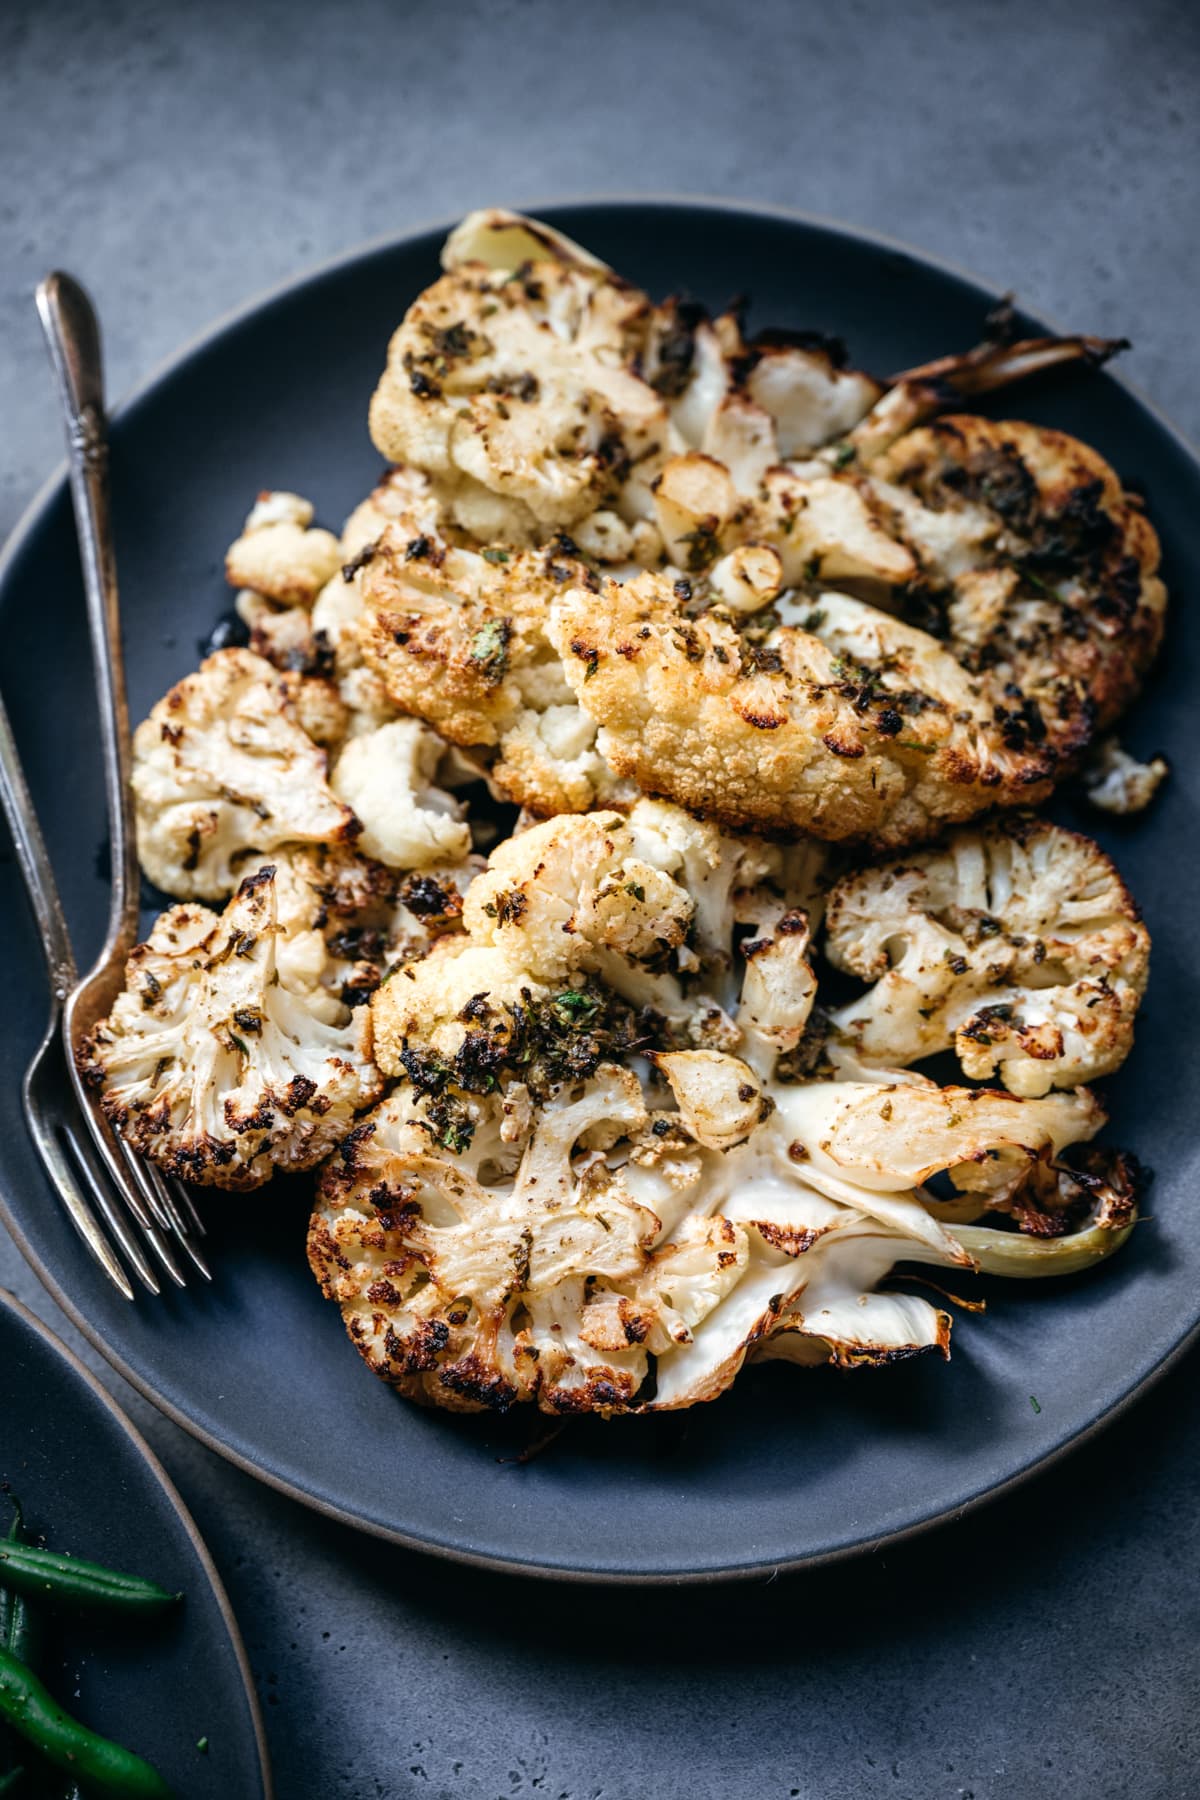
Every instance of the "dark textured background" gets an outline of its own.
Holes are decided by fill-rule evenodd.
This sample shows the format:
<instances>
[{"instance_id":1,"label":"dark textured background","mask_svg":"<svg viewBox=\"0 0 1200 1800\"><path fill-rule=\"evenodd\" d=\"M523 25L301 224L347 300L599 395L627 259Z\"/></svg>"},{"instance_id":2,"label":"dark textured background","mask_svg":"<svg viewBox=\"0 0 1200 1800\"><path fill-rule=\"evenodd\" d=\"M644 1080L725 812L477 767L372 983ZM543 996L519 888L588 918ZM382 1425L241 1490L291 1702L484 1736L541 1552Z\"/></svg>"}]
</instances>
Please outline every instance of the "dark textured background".
<instances>
[{"instance_id":1,"label":"dark textured background","mask_svg":"<svg viewBox=\"0 0 1200 1800\"><path fill-rule=\"evenodd\" d=\"M195 6L0 2L0 529L6 530L59 456L58 429L30 298L37 277L58 262L89 281L107 324L110 389L118 394L196 330L255 291L360 240L482 203L612 190L692 191L782 202L887 230L972 268L1072 326L1136 339L1125 369L1192 436L1200 435L1200 374L1193 344L1200 277L1200 16L1190 5L848 0L832 5L552 5L539 0L407 5L355 0L320 9L259 0ZM263 1693L282 1800L994 1800L1186 1800L1200 1785L1196 1695L1200 1546L1194 1494L1200 1419L1194 1354L1126 1419L1050 1475L972 1521L870 1560L811 1577L708 1592L578 1592L456 1570L357 1538L272 1495L198 1447L107 1375L179 1484L227 1580ZM6 1241L0 1279L80 1346Z\"/></svg>"}]
</instances>

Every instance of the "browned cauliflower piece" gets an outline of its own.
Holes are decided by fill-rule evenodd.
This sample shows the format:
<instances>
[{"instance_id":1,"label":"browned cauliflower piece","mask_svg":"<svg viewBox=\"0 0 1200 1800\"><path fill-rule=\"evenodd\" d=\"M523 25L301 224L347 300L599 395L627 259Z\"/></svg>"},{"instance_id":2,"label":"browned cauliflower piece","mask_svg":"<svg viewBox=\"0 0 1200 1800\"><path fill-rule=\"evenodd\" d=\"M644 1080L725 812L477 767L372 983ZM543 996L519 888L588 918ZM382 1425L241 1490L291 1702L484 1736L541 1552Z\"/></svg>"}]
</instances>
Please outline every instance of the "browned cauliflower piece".
<instances>
[{"instance_id":1,"label":"browned cauliflower piece","mask_svg":"<svg viewBox=\"0 0 1200 1800\"><path fill-rule=\"evenodd\" d=\"M996 804L1026 804L1048 793L1053 762L1021 723L1019 709L997 720L993 699L932 637L846 595L817 594L805 610L804 625L773 626L758 642L747 642L729 616L717 610L691 617L678 583L647 573L623 585L607 581L599 598L580 588L567 589L553 606L549 630L579 704L600 726L597 747L617 776L733 827L805 831L832 840L866 840L882 847L920 840L944 822L966 819Z\"/></svg>"},{"instance_id":2,"label":"browned cauliflower piece","mask_svg":"<svg viewBox=\"0 0 1200 1800\"><path fill-rule=\"evenodd\" d=\"M513 273L475 262L456 265L416 299L390 343L387 367L371 403L370 424L374 443L388 460L412 464L428 473L453 520L479 538L527 542L590 514L613 485L613 469L654 449L668 423L665 402L635 371L645 341L650 308L645 296L601 267L548 259Z\"/></svg>"},{"instance_id":3,"label":"browned cauliflower piece","mask_svg":"<svg viewBox=\"0 0 1200 1800\"><path fill-rule=\"evenodd\" d=\"M729 1386L749 1354L854 1364L948 1348L949 1317L925 1299L872 1292L899 1260L1029 1274L1040 1264L1006 1247L1020 1235L986 1226L943 1225L919 1183L933 1173L988 1165L992 1187L978 1196L978 1210L1012 1193L1065 1146L1092 1135L1104 1118L1088 1094L1034 1100L903 1082L819 1082L773 1092L776 1105L747 1109L746 1093L761 1095L758 1077L736 1058L687 1052L658 1059L682 1106L649 1114L633 1073L605 1063L583 1081L559 1085L523 1130L510 1099L494 1093L467 1097L454 1137L429 1099L400 1088L351 1135L322 1178L309 1236L309 1259L327 1297L339 1303L352 1341L374 1371L412 1397L457 1410L503 1409L527 1400L552 1413L667 1410L715 1398ZM1128 1235L1132 1201L1107 1187L1108 1213L1040 1248L1059 1271L1092 1262Z\"/></svg>"},{"instance_id":4,"label":"browned cauliflower piece","mask_svg":"<svg viewBox=\"0 0 1200 1800\"><path fill-rule=\"evenodd\" d=\"M908 433L868 464L862 483L919 566L907 600L932 619L950 651L997 696L1014 695L1034 737L1067 769L1083 748L1130 704L1161 643L1166 605L1157 535L1134 497L1098 453L1065 433L1041 426L954 414Z\"/></svg>"},{"instance_id":5,"label":"browned cauliflower piece","mask_svg":"<svg viewBox=\"0 0 1200 1800\"><path fill-rule=\"evenodd\" d=\"M300 1171L323 1161L360 1111L378 1098L384 1084L371 1058L369 1012L351 1010L327 984L321 947L303 943L303 902L296 913L300 875L290 876L292 917L280 921L280 879L268 863L246 878L221 915L191 904L169 908L128 961L125 990L86 1042L81 1061L82 1074L99 1090L104 1110L130 1144L171 1176L238 1191L261 1186L275 1170Z\"/></svg>"},{"instance_id":6,"label":"browned cauliflower piece","mask_svg":"<svg viewBox=\"0 0 1200 1800\"><path fill-rule=\"evenodd\" d=\"M330 684L280 672L248 650L219 650L168 692L134 734L132 785L135 799L139 857L148 877L166 892L180 898L221 899L234 890L248 858L290 843L350 843L361 830L354 813L332 793L327 778L327 754L318 741L335 741L345 729L345 709Z\"/></svg>"},{"instance_id":7,"label":"browned cauliflower piece","mask_svg":"<svg viewBox=\"0 0 1200 1800\"><path fill-rule=\"evenodd\" d=\"M972 1079L1000 1078L1016 1094L1031 1096L1097 1079L1119 1068L1132 1046L1134 1020L1148 977L1150 939L1111 860L1092 842L1040 819L1022 817L955 833L944 846L849 874L834 887L828 904L826 950L834 964L875 984L832 1016L862 1063L899 1067L952 1046Z\"/></svg>"},{"instance_id":8,"label":"browned cauliflower piece","mask_svg":"<svg viewBox=\"0 0 1200 1800\"><path fill-rule=\"evenodd\" d=\"M924 1298L875 1291L899 1261L1026 1275L1086 1267L1122 1244L1132 1225L1135 1170L1111 1152L1072 1168L1061 1155L1095 1135L1105 1115L1086 1089L1029 1100L994 1091L938 1087L913 1073L864 1069L834 1047L817 1080L793 1078L815 999L807 939L820 907L819 849L728 838L677 808L642 800L630 813L562 817L527 829L501 847L464 899L463 932L392 975L372 1001L376 1056L402 1083L349 1137L323 1176L309 1232L310 1264L370 1367L409 1396L456 1409L503 1408L527 1400L552 1413L665 1409L716 1398L751 1355L855 1365L948 1348L949 1316ZM924 1184L945 1173L957 1198L938 1200Z\"/></svg>"},{"instance_id":9,"label":"browned cauliflower piece","mask_svg":"<svg viewBox=\"0 0 1200 1800\"><path fill-rule=\"evenodd\" d=\"M402 521L387 527L358 578L365 607L357 630L366 664L380 680L391 704L428 722L451 743L489 751L491 779L500 793L542 815L582 809L611 796L615 784L595 748L595 725L577 704L543 628L553 598L566 584L596 581L571 547L552 544L542 552L463 548Z\"/></svg>"}]
</instances>

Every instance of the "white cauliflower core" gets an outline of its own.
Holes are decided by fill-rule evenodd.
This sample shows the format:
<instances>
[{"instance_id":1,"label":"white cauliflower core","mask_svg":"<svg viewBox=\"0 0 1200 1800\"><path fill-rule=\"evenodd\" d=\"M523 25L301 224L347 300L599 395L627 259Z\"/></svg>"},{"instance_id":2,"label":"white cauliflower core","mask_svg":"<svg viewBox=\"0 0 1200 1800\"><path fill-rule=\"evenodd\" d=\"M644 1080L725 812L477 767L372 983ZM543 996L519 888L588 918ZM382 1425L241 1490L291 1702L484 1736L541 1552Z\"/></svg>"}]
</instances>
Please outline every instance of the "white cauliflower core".
<instances>
[{"instance_id":1,"label":"white cauliflower core","mask_svg":"<svg viewBox=\"0 0 1200 1800\"><path fill-rule=\"evenodd\" d=\"M304 931L303 876L266 864L247 877L221 915L195 905L174 906L159 918L149 940L135 949L127 965L126 986L108 1018L91 1033L81 1063L84 1075L100 1090L104 1110L130 1143L167 1173L197 1183L240 1190L258 1187L274 1172L309 1169L325 1158L359 1111L377 1099L383 1084L370 1056L369 1014L363 1007L353 1012L324 982L325 948ZM281 917L281 897L292 915Z\"/></svg>"},{"instance_id":2,"label":"white cauliflower core","mask_svg":"<svg viewBox=\"0 0 1200 1800\"><path fill-rule=\"evenodd\" d=\"M1093 1260L1122 1241L1133 1211L1128 1169L1077 1175L1056 1158L1096 1133L1104 1114L1087 1090L1029 1099L833 1063L819 1080L782 1079L808 1042L815 985L806 947L820 904L819 852L730 839L670 807L641 801L631 814L557 818L508 840L465 896L465 935L393 975L372 1000L377 1059L403 1082L352 1134L324 1173L309 1235L310 1264L370 1367L414 1397L465 1410L532 1401L552 1413L689 1406L723 1392L750 1354L855 1365L948 1347L949 1317L923 1298L872 1292L897 1261L1032 1271L1019 1234L972 1223L981 1212L1006 1211L1058 1241L1057 1268ZM924 1184L947 1171L960 1199L936 1201Z\"/></svg>"},{"instance_id":3,"label":"white cauliflower core","mask_svg":"<svg viewBox=\"0 0 1200 1800\"><path fill-rule=\"evenodd\" d=\"M234 890L249 857L291 843L346 843L360 831L356 815L333 794L327 781L327 755L314 739L339 735L345 724L344 708L329 684L279 672L251 651L219 650L168 692L134 734L132 785L135 801L139 857L147 876L168 894L185 899L221 900Z\"/></svg>"},{"instance_id":4,"label":"white cauliflower core","mask_svg":"<svg viewBox=\"0 0 1200 1800\"><path fill-rule=\"evenodd\" d=\"M1123 1062L1132 1044L1134 1018L1148 977L1149 935L1110 860L1090 841L1038 819L1023 818L956 833L942 849L918 852L847 876L833 889L828 907L826 950L835 965L876 983L865 995L833 1014L833 1023L862 1062L898 1067L953 1046L967 1075L977 1080L998 1076L1013 1093L1034 1097L1109 1074Z\"/></svg>"}]
</instances>

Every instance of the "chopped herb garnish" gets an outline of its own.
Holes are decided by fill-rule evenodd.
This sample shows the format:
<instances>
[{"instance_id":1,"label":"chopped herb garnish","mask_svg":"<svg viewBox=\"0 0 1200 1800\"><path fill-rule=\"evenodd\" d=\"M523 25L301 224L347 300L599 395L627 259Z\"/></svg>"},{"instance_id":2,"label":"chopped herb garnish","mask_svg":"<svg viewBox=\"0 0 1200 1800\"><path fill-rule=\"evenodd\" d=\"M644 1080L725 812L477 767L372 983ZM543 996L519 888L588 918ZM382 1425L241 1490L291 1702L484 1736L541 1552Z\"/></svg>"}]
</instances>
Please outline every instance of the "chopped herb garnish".
<instances>
[{"instance_id":1,"label":"chopped herb garnish","mask_svg":"<svg viewBox=\"0 0 1200 1800\"><path fill-rule=\"evenodd\" d=\"M472 635L468 651L469 660L489 682L498 683L506 673L508 658L508 646L512 633L512 627L508 619L495 619L489 621Z\"/></svg>"}]
</instances>

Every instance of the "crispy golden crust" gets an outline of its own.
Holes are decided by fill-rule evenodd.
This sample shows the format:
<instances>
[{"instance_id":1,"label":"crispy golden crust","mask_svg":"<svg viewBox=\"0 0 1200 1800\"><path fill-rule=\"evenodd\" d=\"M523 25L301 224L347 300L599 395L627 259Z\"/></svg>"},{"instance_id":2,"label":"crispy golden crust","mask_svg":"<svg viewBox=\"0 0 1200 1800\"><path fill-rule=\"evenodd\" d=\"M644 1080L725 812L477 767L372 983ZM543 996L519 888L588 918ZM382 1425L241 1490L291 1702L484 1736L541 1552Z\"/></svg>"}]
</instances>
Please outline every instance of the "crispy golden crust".
<instances>
[{"instance_id":1,"label":"crispy golden crust","mask_svg":"<svg viewBox=\"0 0 1200 1800\"><path fill-rule=\"evenodd\" d=\"M461 745L494 745L528 705L523 678L538 665L555 663L542 628L551 602L564 585L592 579L579 559L555 552L477 552L460 549L426 533L409 534L402 521L386 528L361 576L365 613L359 629L365 660L381 676L393 704L432 723L446 738Z\"/></svg>"},{"instance_id":2,"label":"crispy golden crust","mask_svg":"<svg viewBox=\"0 0 1200 1800\"><path fill-rule=\"evenodd\" d=\"M578 589L566 592L555 606L550 631L578 700L601 727L600 749L618 775L631 777L641 787L731 826L780 831L800 829L831 840L867 840L884 846L912 842L944 823L968 818L993 805L1027 803L1049 792L1050 760L1009 721L995 723L952 660L930 639L853 603L821 598L826 610L870 617L887 636L891 668L869 671L807 631L781 626L755 651L719 613L688 620L677 587L662 577L643 575L623 586L608 581L599 597Z\"/></svg>"},{"instance_id":3,"label":"crispy golden crust","mask_svg":"<svg viewBox=\"0 0 1200 1800\"><path fill-rule=\"evenodd\" d=\"M939 632L966 668L983 676L997 692L1015 687L1039 717L1043 740L1060 759L1071 759L1130 704L1161 642L1167 593L1158 575L1159 542L1137 499L1124 491L1114 471L1095 450L1062 432L1025 423L954 414L904 436L872 464L868 485L885 507L896 489L919 500L923 512L897 505L893 514L896 533L914 552L922 569L915 592L941 619Z\"/></svg>"},{"instance_id":4,"label":"crispy golden crust","mask_svg":"<svg viewBox=\"0 0 1200 1800\"><path fill-rule=\"evenodd\" d=\"M391 704L428 722L453 744L495 751L489 774L496 789L542 816L584 810L609 796L610 778L594 748L595 728L577 706L544 626L553 601L566 585L599 584L566 540L557 539L540 551L470 550L400 520L387 528L358 576L365 606L357 627L365 663L380 678Z\"/></svg>"}]
</instances>

